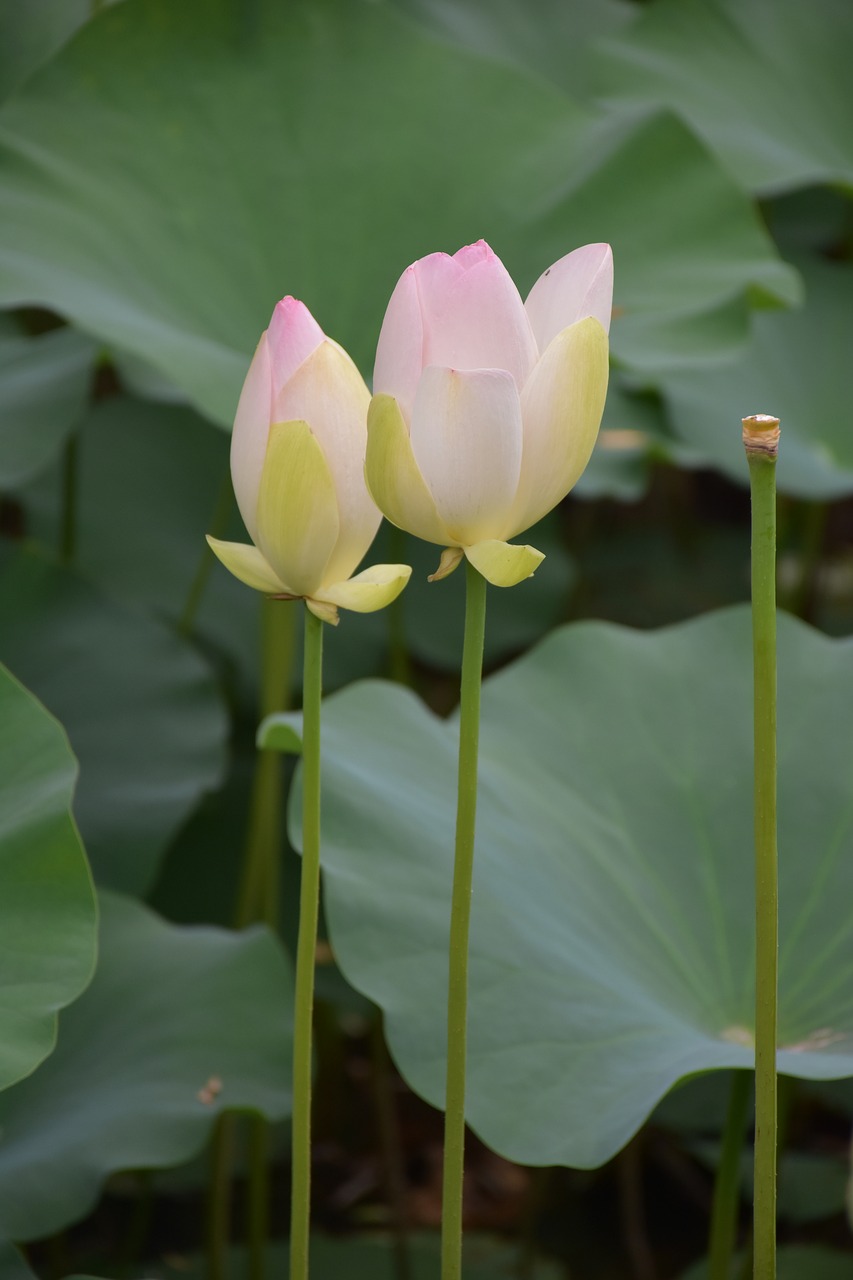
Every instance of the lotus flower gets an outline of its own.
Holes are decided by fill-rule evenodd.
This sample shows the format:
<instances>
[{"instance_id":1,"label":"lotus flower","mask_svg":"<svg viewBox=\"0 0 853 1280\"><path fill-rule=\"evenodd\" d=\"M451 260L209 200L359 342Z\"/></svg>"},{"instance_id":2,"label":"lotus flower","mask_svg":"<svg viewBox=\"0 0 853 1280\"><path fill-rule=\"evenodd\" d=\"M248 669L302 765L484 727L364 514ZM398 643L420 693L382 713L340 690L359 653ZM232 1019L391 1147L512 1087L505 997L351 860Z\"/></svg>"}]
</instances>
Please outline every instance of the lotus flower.
<instances>
[{"instance_id":1,"label":"lotus flower","mask_svg":"<svg viewBox=\"0 0 853 1280\"><path fill-rule=\"evenodd\" d=\"M304 598L309 609L325 621L337 623L337 607L368 613L389 604L405 586L412 570L406 565L377 565L351 577L374 539L381 517L365 486L366 415L371 396L349 354L325 335L304 304L288 296L276 306L268 329L263 333L243 386L234 424L231 449L232 480L241 515L254 545L226 542L208 536L209 545L225 566L244 583L277 598Z\"/></svg>"},{"instance_id":2,"label":"lotus flower","mask_svg":"<svg viewBox=\"0 0 853 1280\"><path fill-rule=\"evenodd\" d=\"M445 548L436 578L453 570L464 555L492 584L510 586L530 575L544 557L532 547L512 545L507 541L538 521L568 493L584 470L595 443L606 396L613 271L610 247L599 243L577 249L550 267L536 282L525 303L498 256L482 240L449 256L440 252L418 260L404 272L389 302L379 340L368 424L367 483L379 508L392 523Z\"/></svg>"}]
</instances>

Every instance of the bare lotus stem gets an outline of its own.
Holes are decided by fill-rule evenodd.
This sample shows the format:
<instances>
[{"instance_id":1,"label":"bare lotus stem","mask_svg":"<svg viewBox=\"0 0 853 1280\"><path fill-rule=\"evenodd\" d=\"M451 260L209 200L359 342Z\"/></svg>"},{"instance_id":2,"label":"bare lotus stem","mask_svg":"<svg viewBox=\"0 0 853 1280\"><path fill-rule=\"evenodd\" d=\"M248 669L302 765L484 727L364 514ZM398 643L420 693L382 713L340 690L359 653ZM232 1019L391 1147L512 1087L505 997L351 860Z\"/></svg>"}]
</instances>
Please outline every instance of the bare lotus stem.
<instances>
[{"instance_id":1,"label":"bare lotus stem","mask_svg":"<svg viewBox=\"0 0 853 1280\"><path fill-rule=\"evenodd\" d=\"M749 467L752 509L752 544L751 555L754 685L754 805L756 917L755 1102L753 1280L776 1280L777 1073L776 1068L778 961L777 778L776 734L777 686L776 647L776 463L780 431L778 418L762 414L743 418L743 437Z\"/></svg>"}]
</instances>

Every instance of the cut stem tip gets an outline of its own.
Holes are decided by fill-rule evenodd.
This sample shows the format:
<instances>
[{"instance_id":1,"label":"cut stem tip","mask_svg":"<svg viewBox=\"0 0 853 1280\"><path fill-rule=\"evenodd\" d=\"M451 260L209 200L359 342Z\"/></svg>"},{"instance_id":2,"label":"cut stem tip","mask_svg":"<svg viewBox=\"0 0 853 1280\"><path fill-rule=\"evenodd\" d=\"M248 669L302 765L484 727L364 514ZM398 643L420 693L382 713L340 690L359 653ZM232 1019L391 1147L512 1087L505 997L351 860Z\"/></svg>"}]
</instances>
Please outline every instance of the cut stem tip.
<instances>
[{"instance_id":1,"label":"cut stem tip","mask_svg":"<svg viewBox=\"0 0 853 1280\"><path fill-rule=\"evenodd\" d=\"M756 414L742 418L743 442L748 456L763 456L774 461L777 457L780 434L780 420L772 415Z\"/></svg>"}]
</instances>

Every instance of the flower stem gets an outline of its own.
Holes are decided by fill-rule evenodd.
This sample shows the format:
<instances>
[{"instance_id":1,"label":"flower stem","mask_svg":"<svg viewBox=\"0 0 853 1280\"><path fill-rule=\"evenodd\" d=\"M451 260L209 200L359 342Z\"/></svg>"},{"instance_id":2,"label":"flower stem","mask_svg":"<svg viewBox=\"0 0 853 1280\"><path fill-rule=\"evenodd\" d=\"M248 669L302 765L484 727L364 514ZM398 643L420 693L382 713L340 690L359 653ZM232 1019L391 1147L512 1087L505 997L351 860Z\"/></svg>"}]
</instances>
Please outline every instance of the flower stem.
<instances>
[{"instance_id":1,"label":"flower stem","mask_svg":"<svg viewBox=\"0 0 853 1280\"><path fill-rule=\"evenodd\" d=\"M176 627L180 635L187 637L192 635L196 616L206 589L207 583L216 557L205 542L200 548L198 564ZM230 470L226 469L222 476L209 526L209 530L213 536L221 537L227 525L233 503Z\"/></svg>"},{"instance_id":2,"label":"flower stem","mask_svg":"<svg viewBox=\"0 0 853 1280\"><path fill-rule=\"evenodd\" d=\"M74 563L77 546L77 527L78 521L77 502L79 475L79 436L75 433L70 435L66 441L62 457L60 523L60 541L59 545L60 561L63 566L70 566Z\"/></svg>"},{"instance_id":3,"label":"flower stem","mask_svg":"<svg viewBox=\"0 0 853 1280\"><path fill-rule=\"evenodd\" d=\"M306 607L303 683L302 823L303 847L296 971L293 1066L292 1181L290 1253L290 1280L307 1280L309 1267L311 1140L312 1033L315 963L320 887L320 717L322 690L323 623Z\"/></svg>"},{"instance_id":4,"label":"flower stem","mask_svg":"<svg viewBox=\"0 0 853 1280\"><path fill-rule=\"evenodd\" d=\"M447 1027L448 1031L442 1213L442 1280L461 1280L463 1208L465 1082L467 1041L468 949L473 871L477 792L480 704L485 626L486 580L466 561L466 608L461 685L456 836L450 931Z\"/></svg>"},{"instance_id":5,"label":"flower stem","mask_svg":"<svg viewBox=\"0 0 853 1280\"><path fill-rule=\"evenodd\" d=\"M709 1280L730 1280L736 1235L739 1198L739 1182L740 1162L746 1130L748 1109L751 1090L750 1072L737 1070L732 1072L732 1079L721 1152L714 1188L709 1245Z\"/></svg>"},{"instance_id":6,"label":"flower stem","mask_svg":"<svg viewBox=\"0 0 853 1280\"><path fill-rule=\"evenodd\" d=\"M279 870L282 830L282 786L280 754L263 750L256 755L235 923L238 930L260 920L276 931L278 927ZM263 599L261 603L261 680L259 712L261 719L273 712L288 709L295 656L295 603ZM209 1203L208 1264L211 1280L222 1280L226 1273L226 1252L230 1241L232 1164L237 1138L237 1115L222 1114L214 1136ZM263 1280L268 1232L269 1176L265 1117L256 1114L248 1118L248 1247L250 1280ZM227 494L230 507L230 485Z\"/></svg>"},{"instance_id":7,"label":"flower stem","mask_svg":"<svg viewBox=\"0 0 853 1280\"><path fill-rule=\"evenodd\" d=\"M743 430L749 468L752 508L752 601L754 685L754 799L756 907L755 1118L753 1280L776 1280L776 1257L777 1074L776 1069L778 960L778 902L776 808L777 791L776 766L776 498L775 475L779 433L778 420L765 415L743 419Z\"/></svg>"}]
</instances>

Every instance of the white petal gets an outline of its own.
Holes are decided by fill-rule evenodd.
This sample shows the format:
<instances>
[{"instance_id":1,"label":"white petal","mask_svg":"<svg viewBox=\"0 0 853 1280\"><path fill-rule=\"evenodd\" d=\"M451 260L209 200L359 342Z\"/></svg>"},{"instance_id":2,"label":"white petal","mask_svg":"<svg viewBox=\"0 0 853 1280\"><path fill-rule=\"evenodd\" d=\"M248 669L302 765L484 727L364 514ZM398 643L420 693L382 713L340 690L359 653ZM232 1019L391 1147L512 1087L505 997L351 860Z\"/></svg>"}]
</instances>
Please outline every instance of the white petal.
<instances>
[{"instance_id":1,"label":"white petal","mask_svg":"<svg viewBox=\"0 0 853 1280\"><path fill-rule=\"evenodd\" d=\"M416 397L411 436L412 451L441 518L454 542L463 545L498 536L506 523L517 487L521 462L522 438L521 412L518 391L512 376L503 370L460 371L446 368L427 368L421 379Z\"/></svg>"},{"instance_id":2,"label":"white petal","mask_svg":"<svg viewBox=\"0 0 853 1280\"><path fill-rule=\"evenodd\" d=\"M364 464L367 442L367 414L370 396L363 379L349 356L339 345L327 338L296 371L277 399L274 412L277 421L299 419L307 421L322 449L334 484L339 522L339 537L326 567L323 583L337 582L349 577L367 552L379 526L381 514L368 493L364 477Z\"/></svg>"},{"instance_id":3,"label":"white petal","mask_svg":"<svg viewBox=\"0 0 853 1280\"><path fill-rule=\"evenodd\" d=\"M539 349L543 353L557 335L570 325L588 316L596 318L608 333L612 311L613 259L609 244L595 243L576 249L548 268L534 285L527 298L525 308L530 319Z\"/></svg>"},{"instance_id":4,"label":"white petal","mask_svg":"<svg viewBox=\"0 0 853 1280\"><path fill-rule=\"evenodd\" d=\"M272 379L268 340L265 332L259 343L245 379L237 409L231 439L230 461L233 487L242 518L253 541L257 542L257 523L256 512L260 480L267 448L273 398Z\"/></svg>"}]
</instances>

